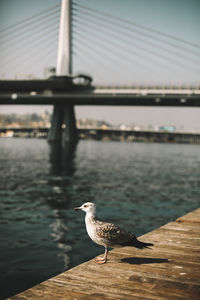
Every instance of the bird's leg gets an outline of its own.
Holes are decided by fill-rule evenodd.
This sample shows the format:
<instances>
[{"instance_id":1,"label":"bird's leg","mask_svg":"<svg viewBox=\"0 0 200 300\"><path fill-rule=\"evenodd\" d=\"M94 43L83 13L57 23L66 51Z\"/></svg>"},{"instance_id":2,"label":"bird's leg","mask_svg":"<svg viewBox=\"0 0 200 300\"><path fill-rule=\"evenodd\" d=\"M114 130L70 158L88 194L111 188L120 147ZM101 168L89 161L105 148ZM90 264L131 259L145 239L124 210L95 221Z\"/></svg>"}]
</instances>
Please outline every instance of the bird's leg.
<instances>
[{"instance_id":1,"label":"bird's leg","mask_svg":"<svg viewBox=\"0 0 200 300\"><path fill-rule=\"evenodd\" d=\"M107 260L108 250L106 246L105 248L105 252L103 257L100 257L96 258L96 262L99 264L103 264L107 262Z\"/></svg>"}]
</instances>

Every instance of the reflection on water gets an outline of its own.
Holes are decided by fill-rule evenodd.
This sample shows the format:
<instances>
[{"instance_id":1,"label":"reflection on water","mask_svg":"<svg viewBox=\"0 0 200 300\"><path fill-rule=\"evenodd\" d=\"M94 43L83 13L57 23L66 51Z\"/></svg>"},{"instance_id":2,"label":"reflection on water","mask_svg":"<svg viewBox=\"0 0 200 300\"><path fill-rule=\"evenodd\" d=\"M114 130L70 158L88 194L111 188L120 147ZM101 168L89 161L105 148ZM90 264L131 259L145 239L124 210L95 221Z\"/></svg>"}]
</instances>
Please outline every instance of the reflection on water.
<instances>
[{"instance_id":1,"label":"reflection on water","mask_svg":"<svg viewBox=\"0 0 200 300\"><path fill-rule=\"evenodd\" d=\"M70 183L70 179L74 172L75 172L75 168L74 161L77 143L49 143L50 151L50 155L49 153L50 161L50 174L54 176L59 176L63 179L64 177L64 182L61 180L60 182L61 186L54 186L55 179L54 177L49 180L49 184L53 185L58 194L61 193L61 188L64 183L65 187ZM70 195L64 195L67 197L61 200L58 198L54 198L50 202L48 198L47 204L53 209L54 217L54 221L48 225L52 230L51 236L54 242L56 242L58 249L58 256L63 257L63 263L64 269L69 269L70 263L70 257L68 253L72 250L72 246L68 244L65 238L66 233L69 229L66 224L66 220L62 216L60 209L64 208L68 209L70 200ZM59 177L57 179L59 183Z\"/></svg>"},{"instance_id":2,"label":"reflection on water","mask_svg":"<svg viewBox=\"0 0 200 300\"><path fill-rule=\"evenodd\" d=\"M84 223L84 214L80 212L74 212L73 208L87 201L92 201L97 203L99 217L119 224L139 235L158 227L199 206L200 202L200 153L198 145L153 144L86 141L81 141L77 144L66 144L64 147L58 144L49 144L43 139L18 139L0 139L0 235L1 251L0 270L1 294L0 298L14 294L35 284L89 259L105 250L101 247L91 242L86 233Z\"/></svg>"},{"instance_id":3,"label":"reflection on water","mask_svg":"<svg viewBox=\"0 0 200 300\"><path fill-rule=\"evenodd\" d=\"M50 155L49 153L51 167L50 168L50 174L57 176L72 176L75 171L75 166L74 162L77 145L77 143L63 143L65 144L59 143L49 143L50 153Z\"/></svg>"},{"instance_id":4,"label":"reflection on water","mask_svg":"<svg viewBox=\"0 0 200 300\"><path fill-rule=\"evenodd\" d=\"M56 209L69 207L70 198L70 194L67 194L68 189L66 188L71 184L71 179L75 171L75 164L74 162L76 149L77 147L77 143L65 143L63 146L62 143L50 143L49 146L50 151L49 154L49 160L50 164L49 173L51 175L48 181L49 185L52 186L54 191L58 194L62 194L62 190L65 189L66 193L64 198L57 197L57 198L53 197L53 198L48 197L47 204Z\"/></svg>"}]
</instances>

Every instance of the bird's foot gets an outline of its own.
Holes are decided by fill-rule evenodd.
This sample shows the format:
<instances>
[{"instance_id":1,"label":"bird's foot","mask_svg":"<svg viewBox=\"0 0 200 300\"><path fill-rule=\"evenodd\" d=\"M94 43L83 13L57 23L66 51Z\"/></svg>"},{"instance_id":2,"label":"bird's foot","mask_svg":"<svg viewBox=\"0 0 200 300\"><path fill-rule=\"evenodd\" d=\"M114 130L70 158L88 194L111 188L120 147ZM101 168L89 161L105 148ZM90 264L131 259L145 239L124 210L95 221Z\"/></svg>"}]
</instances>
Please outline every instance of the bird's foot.
<instances>
[{"instance_id":1,"label":"bird's foot","mask_svg":"<svg viewBox=\"0 0 200 300\"><path fill-rule=\"evenodd\" d=\"M107 259L104 257L97 257L95 260L95 262L99 264L103 264L107 262Z\"/></svg>"}]
</instances>

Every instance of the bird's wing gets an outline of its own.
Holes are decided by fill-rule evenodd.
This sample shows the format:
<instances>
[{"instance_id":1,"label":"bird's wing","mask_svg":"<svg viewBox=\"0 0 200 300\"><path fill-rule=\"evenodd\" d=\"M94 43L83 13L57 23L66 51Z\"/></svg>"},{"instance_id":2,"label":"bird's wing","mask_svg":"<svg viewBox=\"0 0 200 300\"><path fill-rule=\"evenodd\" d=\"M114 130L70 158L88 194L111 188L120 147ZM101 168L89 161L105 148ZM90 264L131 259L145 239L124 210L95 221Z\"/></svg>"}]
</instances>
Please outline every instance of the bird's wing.
<instances>
[{"instance_id":1,"label":"bird's wing","mask_svg":"<svg viewBox=\"0 0 200 300\"><path fill-rule=\"evenodd\" d=\"M99 221L97 221L97 235L101 238L105 239L111 243L114 244L123 244L129 242L134 239L136 239L136 237L131 233L126 231L115 225L111 223L107 223Z\"/></svg>"}]
</instances>

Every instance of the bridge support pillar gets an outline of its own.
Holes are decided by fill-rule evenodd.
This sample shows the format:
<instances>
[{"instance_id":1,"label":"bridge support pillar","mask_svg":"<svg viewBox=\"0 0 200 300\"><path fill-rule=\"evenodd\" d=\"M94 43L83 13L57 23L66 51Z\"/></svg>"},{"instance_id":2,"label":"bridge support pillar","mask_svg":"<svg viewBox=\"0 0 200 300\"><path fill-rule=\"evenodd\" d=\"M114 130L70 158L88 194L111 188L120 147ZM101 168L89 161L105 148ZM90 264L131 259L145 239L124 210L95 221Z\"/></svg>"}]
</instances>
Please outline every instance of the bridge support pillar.
<instances>
[{"instance_id":1,"label":"bridge support pillar","mask_svg":"<svg viewBox=\"0 0 200 300\"><path fill-rule=\"evenodd\" d=\"M51 127L48 134L48 141L50 142L54 142L61 141L65 143L66 142L76 142L78 139L78 137L76 125L76 120L75 115L74 106L69 104L65 105L59 105L59 104L54 106L54 110L52 116Z\"/></svg>"},{"instance_id":2,"label":"bridge support pillar","mask_svg":"<svg viewBox=\"0 0 200 300\"><path fill-rule=\"evenodd\" d=\"M55 105L54 108L52 117L50 131L49 129L48 136L48 140L49 142L53 142L60 141L62 138L62 106L60 105Z\"/></svg>"},{"instance_id":3,"label":"bridge support pillar","mask_svg":"<svg viewBox=\"0 0 200 300\"><path fill-rule=\"evenodd\" d=\"M74 107L73 105L65 105L64 107L63 124L62 123L63 130L63 134L62 136L63 142L76 142L78 138L77 130L76 125L76 121Z\"/></svg>"}]
</instances>

